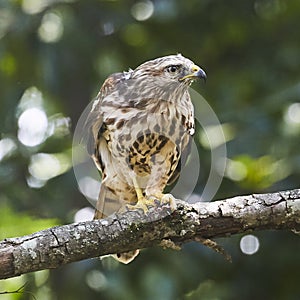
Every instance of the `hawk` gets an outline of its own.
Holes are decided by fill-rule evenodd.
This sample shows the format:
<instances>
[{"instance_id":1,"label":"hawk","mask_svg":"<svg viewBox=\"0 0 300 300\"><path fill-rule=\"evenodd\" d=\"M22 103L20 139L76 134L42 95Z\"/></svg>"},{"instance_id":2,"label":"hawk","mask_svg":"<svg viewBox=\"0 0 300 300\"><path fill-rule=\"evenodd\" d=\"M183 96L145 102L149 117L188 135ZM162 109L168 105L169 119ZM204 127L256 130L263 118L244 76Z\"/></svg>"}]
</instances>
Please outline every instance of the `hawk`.
<instances>
[{"instance_id":1,"label":"hawk","mask_svg":"<svg viewBox=\"0 0 300 300\"><path fill-rule=\"evenodd\" d=\"M101 219L117 211L124 206L128 209L141 209L146 213L150 206L155 206L156 201L169 204L173 209L176 201L171 194L163 194L166 185L173 183L177 178L188 154L190 142L194 132L194 109L189 95L188 88L194 79L206 78L205 72L191 61L180 54L157 58L143 63L134 70L113 74L106 79L97 96L86 122L89 131L88 146L89 151L97 167L102 174L102 180L99 197L96 206L95 219ZM130 262L138 254L138 250L115 255L115 258L124 263Z\"/></svg>"}]
</instances>

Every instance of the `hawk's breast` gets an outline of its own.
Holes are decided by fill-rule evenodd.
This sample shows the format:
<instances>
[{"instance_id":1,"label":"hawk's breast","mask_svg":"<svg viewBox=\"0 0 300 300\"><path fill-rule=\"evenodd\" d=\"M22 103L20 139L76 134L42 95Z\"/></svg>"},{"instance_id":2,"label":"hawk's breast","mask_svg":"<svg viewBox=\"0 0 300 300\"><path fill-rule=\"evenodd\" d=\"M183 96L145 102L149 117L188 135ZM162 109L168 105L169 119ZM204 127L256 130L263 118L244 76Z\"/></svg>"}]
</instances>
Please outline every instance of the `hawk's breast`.
<instances>
[{"instance_id":1,"label":"hawk's breast","mask_svg":"<svg viewBox=\"0 0 300 300\"><path fill-rule=\"evenodd\" d=\"M171 177L179 162L182 150L187 146L190 135L190 131L193 126L193 121L187 110L183 111L170 102L165 101L146 106L144 109L134 108L120 108L112 113L109 118L104 119L107 129L103 134L114 159L119 162L121 172L125 178L129 178L132 170L138 177L148 177L152 176L163 177L165 182Z\"/></svg>"}]
</instances>

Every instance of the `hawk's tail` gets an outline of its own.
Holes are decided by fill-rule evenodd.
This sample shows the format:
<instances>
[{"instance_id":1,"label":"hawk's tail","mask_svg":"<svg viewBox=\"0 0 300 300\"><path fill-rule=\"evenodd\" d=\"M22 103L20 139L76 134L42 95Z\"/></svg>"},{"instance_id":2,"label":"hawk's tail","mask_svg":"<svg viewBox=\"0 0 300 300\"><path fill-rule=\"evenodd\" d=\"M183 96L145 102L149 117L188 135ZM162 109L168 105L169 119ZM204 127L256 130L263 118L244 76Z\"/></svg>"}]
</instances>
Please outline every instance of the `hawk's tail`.
<instances>
[{"instance_id":1,"label":"hawk's tail","mask_svg":"<svg viewBox=\"0 0 300 300\"><path fill-rule=\"evenodd\" d=\"M113 193L108 190L104 184L101 184L100 191L96 205L96 209L94 217L94 219L102 219L116 212L121 208L121 204L119 199Z\"/></svg>"},{"instance_id":2,"label":"hawk's tail","mask_svg":"<svg viewBox=\"0 0 300 300\"><path fill-rule=\"evenodd\" d=\"M121 208L121 204L119 199L102 184L100 190L95 212L94 219L102 219L116 212ZM126 252L114 254L111 256L120 262L127 264L131 262L139 253L139 250L134 250Z\"/></svg>"}]
</instances>

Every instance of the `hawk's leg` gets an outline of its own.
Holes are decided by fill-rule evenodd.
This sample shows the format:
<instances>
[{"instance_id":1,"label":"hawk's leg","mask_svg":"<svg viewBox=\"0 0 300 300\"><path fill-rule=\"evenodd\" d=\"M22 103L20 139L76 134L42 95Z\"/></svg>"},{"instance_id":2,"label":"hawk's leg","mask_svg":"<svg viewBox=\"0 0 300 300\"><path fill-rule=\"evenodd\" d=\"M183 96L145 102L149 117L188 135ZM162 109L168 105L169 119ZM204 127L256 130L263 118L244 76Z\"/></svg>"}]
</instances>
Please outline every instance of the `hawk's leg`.
<instances>
[{"instance_id":1,"label":"hawk's leg","mask_svg":"<svg viewBox=\"0 0 300 300\"><path fill-rule=\"evenodd\" d=\"M134 178L132 178L134 186L138 200L139 203L143 198L144 198L143 193L141 188L140 188L135 176L132 177Z\"/></svg>"},{"instance_id":2,"label":"hawk's leg","mask_svg":"<svg viewBox=\"0 0 300 300\"><path fill-rule=\"evenodd\" d=\"M141 209L145 214L147 213L149 209L148 208L149 206L153 206L155 205L154 200L144 196L143 193L142 189L140 188L135 176L133 176L132 179L136 193L138 199L137 203L133 205L129 204L126 205L126 208L130 210Z\"/></svg>"},{"instance_id":3,"label":"hawk's leg","mask_svg":"<svg viewBox=\"0 0 300 300\"><path fill-rule=\"evenodd\" d=\"M132 180L138 200L136 204L132 205L133 204L127 204L126 207L129 210L141 209L144 213L145 215L148 211L150 206L151 207L152 207L160 205L167 205L170 207L171 211L172 212L176 210L176 201L173 195L169 194L164 194L160 192L161 188L156 188L146 189L144 195L143 191L140 187L136 178L133 174L132 179Z\"/></svg>"}]
</instances>

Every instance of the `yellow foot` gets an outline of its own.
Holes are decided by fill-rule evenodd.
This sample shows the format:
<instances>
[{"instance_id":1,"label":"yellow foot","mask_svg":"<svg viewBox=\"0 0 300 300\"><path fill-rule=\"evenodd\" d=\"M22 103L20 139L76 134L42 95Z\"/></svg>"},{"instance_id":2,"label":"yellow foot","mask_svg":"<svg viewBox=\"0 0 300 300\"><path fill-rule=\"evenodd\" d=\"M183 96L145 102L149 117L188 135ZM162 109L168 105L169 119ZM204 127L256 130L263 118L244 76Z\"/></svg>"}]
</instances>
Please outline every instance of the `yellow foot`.
<instances>
[{"instance_id":1,"label":"yellow foot","mask_svg":"<svg viewBox=\"0 0 300 300\"><path fill-rule=\"evenodd\" d=\"M166 204L170 206L172 212L176 210L177 206L176 204L176 200L172 194L167 194L159 193L161 194L157 194L149 196L149 200L150 198L154 204L157 200L160 204Z\"/></svg>"},{"instance_id":2,"label":"yellow foot","mask_svg":"<svg viewBox=\"0 0 300 300\"><path fill-rule=\"evenodd\" d=\"M155 206L155 202L153 201L156 199L145 198L147 197L141 197L136 204L133 205L129 204L126 205L127 210L132 210L141 209L144 213L145 215L148 211L150 206L151 207Z\"/></svg>"},{"instance_id":3,"label":"yellow foot","mask_svg":"<svg viewBox=\"0 0 300 300\"><path fill-rule=\"evenodd\" d=\"M176 204L176 199L170 194L165 194L159 193L161 194L157 194L146 197L144 196L140 198L136 204L127 204L122 208L121 208L120 212L122 212L130 210L135 210L139 209L143 211L144 215L148 213L150 207L155 207L162 205L167 205L170 207L171 213L176 210L177 205Z\"/></svg>"}]
</instances>

